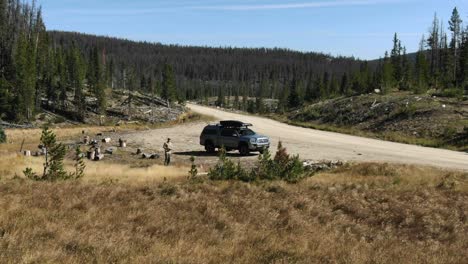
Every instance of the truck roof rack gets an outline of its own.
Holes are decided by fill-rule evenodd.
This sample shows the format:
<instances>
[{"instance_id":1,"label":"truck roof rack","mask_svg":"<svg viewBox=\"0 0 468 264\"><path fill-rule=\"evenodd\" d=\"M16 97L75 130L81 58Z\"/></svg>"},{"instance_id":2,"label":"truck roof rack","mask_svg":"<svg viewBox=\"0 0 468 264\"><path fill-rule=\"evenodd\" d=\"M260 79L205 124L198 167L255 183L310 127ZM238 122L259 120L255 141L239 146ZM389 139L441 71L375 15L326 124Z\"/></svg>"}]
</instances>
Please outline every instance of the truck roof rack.
<instances>
[{"instance_id":1,"label":"truck roof rack","mask_svg":"<svg viewBox=\"0 0 468 264\"><path fill-rule=\"evenodd\" d=\"M234 120L227 120L225 121L220 121L220 124L224 127L230 127L237 128L253 126L252 124Z\"/></svg>"}]
</instances>

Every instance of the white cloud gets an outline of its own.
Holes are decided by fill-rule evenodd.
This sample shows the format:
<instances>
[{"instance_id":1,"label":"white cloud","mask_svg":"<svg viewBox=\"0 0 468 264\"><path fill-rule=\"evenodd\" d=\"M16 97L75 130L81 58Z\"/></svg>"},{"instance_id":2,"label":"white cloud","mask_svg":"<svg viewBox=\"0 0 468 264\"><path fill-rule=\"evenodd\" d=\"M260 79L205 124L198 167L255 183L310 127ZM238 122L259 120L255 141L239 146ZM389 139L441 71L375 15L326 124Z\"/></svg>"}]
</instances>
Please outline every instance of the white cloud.
<instances>
[{"instance_id":1,"label":"white cloud","mask_svg":"<svg viewBox=\"0 0 468 264\"><path fill-rule=\"evenodd\" d=\"M335 0L333 1L324 1L314 2L294 3L276 4L246 5L222 5L202 6L198 6L190 7L191 9L212 10L242 11L257 10L264 10L287 9L292 9L315 8L331 7L350 6L359 6L372 5L392 3L399 2L404 2L401 0L349 0L347 1L343 0L339 1Z\"/></svg>"}]
</instances>

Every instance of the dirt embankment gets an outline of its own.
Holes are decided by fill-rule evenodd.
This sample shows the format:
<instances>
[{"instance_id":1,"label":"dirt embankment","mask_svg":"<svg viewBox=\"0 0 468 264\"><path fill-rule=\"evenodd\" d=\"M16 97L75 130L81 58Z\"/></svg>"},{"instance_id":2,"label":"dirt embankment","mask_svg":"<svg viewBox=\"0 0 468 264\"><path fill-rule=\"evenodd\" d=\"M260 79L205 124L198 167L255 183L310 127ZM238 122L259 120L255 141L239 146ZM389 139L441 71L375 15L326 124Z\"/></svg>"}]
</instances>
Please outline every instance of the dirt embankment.
<instances>
[{"instance_id":1,"label":"dirt embankment","mask_svg":"<svg viewBox=\"0 0 468 264\"><path fill-rule=\"evenodd\" d=\"M294 122L320 126L330 126L329 129L349 129L357 132L372 133L379 137L391 140L415 143L431 146L452 146L463 150L468 144L468 102L460 102L454 99L433 97L426 95L414 95L403 93L385 95L365 95L329 100L310 105L288 114L288 119Z\"/></svg>"}]
</instances>

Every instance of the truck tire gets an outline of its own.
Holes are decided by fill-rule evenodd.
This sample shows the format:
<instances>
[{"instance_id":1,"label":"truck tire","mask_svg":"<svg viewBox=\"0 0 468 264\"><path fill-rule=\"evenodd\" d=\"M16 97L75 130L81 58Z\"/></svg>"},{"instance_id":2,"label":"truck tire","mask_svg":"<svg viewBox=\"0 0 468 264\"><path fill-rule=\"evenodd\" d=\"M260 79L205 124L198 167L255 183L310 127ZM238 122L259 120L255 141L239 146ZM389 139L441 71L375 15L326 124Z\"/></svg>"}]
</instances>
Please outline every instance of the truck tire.
<instances>
[{"instance_id":1,"label":"truck tire","mask_svg":"<svg viewBox=\"0 0 468 264\"><path fill-rule=\"evenodd\" d=\"M214 153L216 150L214 145L211 141L207 141L206 143L205 141L205 150L209 153Z\"/></svg>"},{"instance_id":2,"label":"truck tire","mask_svg":"<svg viewBox=\"0 0 468 264\"><path fill-rule=\"evenodd\" d=\"M245 144L241 144L239 148L240 155L242 156L246 156L250 154L250 152L249 147Z\"/></svg>"}]
</instances>

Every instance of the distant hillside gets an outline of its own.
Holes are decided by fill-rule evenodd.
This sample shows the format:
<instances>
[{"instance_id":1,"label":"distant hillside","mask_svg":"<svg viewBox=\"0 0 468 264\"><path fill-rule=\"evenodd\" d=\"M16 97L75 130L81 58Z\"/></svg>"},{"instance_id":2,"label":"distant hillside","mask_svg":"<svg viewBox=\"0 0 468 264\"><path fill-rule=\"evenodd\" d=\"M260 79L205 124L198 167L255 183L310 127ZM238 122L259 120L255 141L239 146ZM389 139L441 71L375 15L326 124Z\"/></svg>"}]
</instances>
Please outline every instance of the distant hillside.
<instances>
[{"instance_id":1,"label":"distant hillside","mask_svg":"<svg viewBox=\"0 0 468 264\"><path fill-rule=\"evenodd\" d=\"M69 32L49 31L53 43L67 47L73 43L82 50L84 54L89 54L92 48L96 46L105 53L107 64L112 65L114 85L121 85L123 69L133 69L140 79L150 77L160 81L164 65L168 63L173 66L178 84L178 88L193 87L195 82L211 83L215 86L242 83L256 87L262 80L275 81L279 83L288 83L294 78L301 80L307 80L316 76L322 76L326 72L338 80L346 73L348 74L359 69L361 61L352 58L342 57L334 57L320 53L306 53L283 49L245 48L217 48L170 45L163 45L158 43L138 42L109 37L98 36ZM209 91L212 95L216 95L216 92Z\"/></svg>"}]
</instances>

